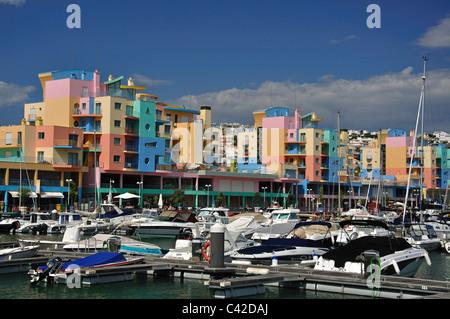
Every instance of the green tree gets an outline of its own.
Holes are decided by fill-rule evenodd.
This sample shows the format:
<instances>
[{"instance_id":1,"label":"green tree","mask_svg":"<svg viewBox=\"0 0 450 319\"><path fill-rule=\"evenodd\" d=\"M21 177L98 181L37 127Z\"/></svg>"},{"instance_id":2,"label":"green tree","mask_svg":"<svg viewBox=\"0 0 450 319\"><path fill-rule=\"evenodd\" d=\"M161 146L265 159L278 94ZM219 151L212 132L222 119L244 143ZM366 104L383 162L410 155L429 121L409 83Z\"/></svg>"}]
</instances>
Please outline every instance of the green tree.
<instances>
[{"instance_id":1,"label":"green tree","mask_svg":"<svg viewBox=\"0 0 450 319\"><path fill-rule=\"evenodd\" d=\"M289 192L286 202L287 207L293 206L294 207L296 203L296 199L294 194L290 193Z\"/></svg>"},{"instance_id":2,"label":"green tree","mask_svg":"<svg viewBox=\"0 0 450 319\"><path fill-rule=\"evenodd\" d=\"M262 195L258 192L257 191L254 195L253 200L253 204L256 206L261 206L262 202L263 204L264 199Z\"/></svg>"},{"instance_id":3,"label":"green tree","mask_svg":"<svg viewBox=\"0 0 450 319\"><path fill-rule=\"evenodd\" d=\"M215 204L217 204L217 206L222 206L224 204L225 200L225 196L224 196L223 192L218 192L220 193L216 196L215 200Z\"/></svg>"},{"instance_id":4,"label":"green tree","mask_svg":"<svg viewBox=\"0 0 450 319\"><path fill-rule=\"evenodd\" d=\"M175 206L179 206L179 205L183 206L184 198L184 190L176 189L175 188L173 195L170 199L171 203Z\"/></svg>"}]
</instances>

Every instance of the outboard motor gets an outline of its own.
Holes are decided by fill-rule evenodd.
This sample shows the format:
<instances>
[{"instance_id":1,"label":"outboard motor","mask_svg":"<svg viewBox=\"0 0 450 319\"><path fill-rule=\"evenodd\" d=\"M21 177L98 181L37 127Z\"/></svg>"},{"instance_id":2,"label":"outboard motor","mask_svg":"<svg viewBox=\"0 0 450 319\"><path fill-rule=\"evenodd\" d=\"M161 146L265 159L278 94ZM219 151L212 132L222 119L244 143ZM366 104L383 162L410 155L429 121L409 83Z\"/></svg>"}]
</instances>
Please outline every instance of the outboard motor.
<instances>
[{"instance_id":1,"label":"outboard motor","mask_svg":"<svg viewBox=\"0 0 450 319\"><path fill-rule=\"evenodd\" d=\"M62 259L59 256L48 261L46 265L47 267L44 271L40 272L38 272L35 270L30 269L28 273L32 276L31 277L30 285L36 285L41 281L49 276L49 275L53 270L58 269L63 263Z\"/></svg>"},{"instance_id":2,"label":"outboard motor","mask_svg":"<svg viewBox=\"0 0 450 319\"><path fill-rule=\"evenodd\" d=\"M108 252L119 252L121 247L121 239L118 237L110 237L106 242Z\"/></svg>"}]
</instances>

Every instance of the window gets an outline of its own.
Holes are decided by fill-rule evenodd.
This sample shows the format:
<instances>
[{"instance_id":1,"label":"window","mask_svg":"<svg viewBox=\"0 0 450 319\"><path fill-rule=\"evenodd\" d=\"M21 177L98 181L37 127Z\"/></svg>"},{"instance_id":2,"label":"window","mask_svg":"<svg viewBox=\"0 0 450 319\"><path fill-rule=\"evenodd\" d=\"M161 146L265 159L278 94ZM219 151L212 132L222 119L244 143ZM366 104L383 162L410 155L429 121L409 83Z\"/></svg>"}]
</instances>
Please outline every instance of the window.
<instances>
[{"instance_id":1,"label":"window","mask_svg":"<svg viewBox=\"0 0 450 319\"><path fill-rule=\"evenodd\" d=\"M319 138L319 133L314 134L316 135L316 138Z\"/></svg>"},{"instance_id":2,"label":"window","mask_svg":"<svg viewBox=\"0 0 450 319\"><path fill-rule=\"evenodd\" d=\"M82 97L87 97L88 95L88 87L82 87Z\"/></svg>"},{"instance_id":3,"label":"window","mask_svg":"<svg viewBox=\"0 0 450 319\"><path fill-rule=\"evenodd\" d=\"M121 125L121 121L119 120L115 120L114 123L115 128L116 127L120 127Z\"/></svg>"},{"instance_id":4,"label":"window","mask_svg":"<svg viewBox=\"0 0 450 319\"><path fill-rule=\"evenodd\" d=\"M12 141L12 133L6 133L5 144L6 145L11 145Z\"/></svg>"},{"instance_id":5,"label":"window","mask_svg":"<svg viewBox=\"0 0 450 319\"><path fill-rule=\"evenodd\" d=\"M316 151L319 151L319 146L317 144L315 147Z\"/></svg>"},{"instance_id":6,"label":"window","mask_svg":"<svg viewBox=\"0 0 450 319\"><path fill-rule=\"evenodd\" d=\"M85 110L86 108L86 103L82 103L82 109Z\"/></svg>"},{"instance_id":7,"label":"window","mask_svg":"<svg viewBox=\"0 0 450 319\"><path fill-rule=\"evenodd\" d=\"M120 155L114 155L114 162L116 163L120 163Z\"/></svg>"},{"instance_id":8,"label":"window","mask_svg":"<svg viewBox=\"0 0 450 319\"><path fill-rule=\"evenodd\" d=\"M118 103L116 102L114 107L116 111L117 110L121 110L121 103Z\"/></svg>"},{"instance_id":9,"label":"window","mask_svg":"<svg viewBox=\"0 0 450 319\"><path fill-rule=\"evenodd\" d=\"M44 161L44 152L42 151L38 151L37 154L37 162L39 163L43 163Z\"/></svg>"},{"instance_id":10,"label":"window","mask_svg":"<svg viewBox=\"0 0 450 319\"><path fill-rule=\"evenodd\" d=\"M76 153L68 153L68 165L77 166L79 166L78 159L78 154Z\"/></svg>"},{"instance_id":11,"label":"window","mask_svg":"<svg viewBox=\"0 0 450 319\"><path fill-rule=\"evenodd\" d=\"M294 134L292 133L291 132L289 137L292 138L294 137Z\"/></svg>"},{"instance_id":12,"label":"window","mask_svg":"<svg viewBox=\"0 0 450 319\"><path fill-rule=\"evenodd\" d=\"M95 114L101 114L101 103L96 103L95 106Z\"/></svg>"},{"instance_id":13,"label":"window","mask_svg":"<svg viewBox=\"0 0 450 319\"><path fill-rule=\"evenodd\" d=\"M45 136L44 132L38 132L38 138L39 140L43 140Z\"/></svg>"},{"instance_id":14,"label":"window","mask_svg":"<svg viewBox=\"0 0 450 319\"><path fill-rule=\"evenodd\" d=\"M120 145L121 143L120 139L121 140L122 139L118 138L114 138L114 145Z\"/></svg>"},{"instance_id":15,"label":"window","mask_svg":"<svg viewBox=\"0 0 450 319\"><path fill-rule=\"evenodd\" d=\"M315 161L317 163L319 163L319 158L316 158Z\"/></svg>"}]
</instances>

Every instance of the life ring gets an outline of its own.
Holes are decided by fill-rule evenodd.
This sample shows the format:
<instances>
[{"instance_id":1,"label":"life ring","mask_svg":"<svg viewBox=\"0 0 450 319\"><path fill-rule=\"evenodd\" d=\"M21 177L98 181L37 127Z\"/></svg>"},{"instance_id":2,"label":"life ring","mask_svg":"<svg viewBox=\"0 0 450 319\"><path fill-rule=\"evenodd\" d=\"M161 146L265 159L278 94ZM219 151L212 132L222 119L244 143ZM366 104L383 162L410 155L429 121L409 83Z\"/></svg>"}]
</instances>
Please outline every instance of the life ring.
<instances>
[{"instance_id":1,"label":"life ring","mask_svg":"<svg viewBox=\"0 0 450 319\"><path fill-rule=\"evenodd\" d=\"M205 260L210 261L210 250L211 240L209 240L209 241L205 243L205 244L202 248L202 253Z\"/></svg>"}]
</instances>

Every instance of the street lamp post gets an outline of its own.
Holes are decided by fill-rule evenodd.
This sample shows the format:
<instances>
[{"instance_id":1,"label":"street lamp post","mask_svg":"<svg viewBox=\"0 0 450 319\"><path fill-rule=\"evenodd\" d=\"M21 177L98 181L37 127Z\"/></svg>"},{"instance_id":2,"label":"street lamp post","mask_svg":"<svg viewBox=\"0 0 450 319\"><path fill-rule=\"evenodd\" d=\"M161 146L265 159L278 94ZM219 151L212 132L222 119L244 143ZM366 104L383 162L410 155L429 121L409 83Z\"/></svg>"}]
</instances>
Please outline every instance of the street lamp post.
<instances>
[{"instance_id":1,"label":"street lamp post","mask_svg":"<svg viewBox=\"0 0 450 319\"><path fill-rule=\"evenodd\" d=\"M264 200L264 206L262 207L265 207L266 203L266 201L265 200L267 187L262 187L262 189L264 192L264 198L263 196Z\"/></svg>"},{"instance_id":2,"label":"street lamp post","mask_svg":"<svg viewBox=\"0 0 450 319\"><path fill-rule=\"evenodd\" d=\"M209 207L209 190L211 186L211 184L208 184L204 186L207 188L207 207Z\"/></svg>"},{"instance_id":3,"label":"street lamp post","mask_svg":"<svg viewBox=\"0 0 450 319\"><path fill-rule=\"evenodd\" d=\"M137 183L139 190L139 199L138 204L139 208L143 207L141 205L141 190L143 182L141 181L139 182L137 182Z\"/></svg>"},{"instance_id":4,"label":"street lamp post","mask_svg":"<svg viewBox=\"0 0 450 319\"><path fill-rule=\"evenodd\" d=\"M68 210L68 208L70 204L70 183L74 180L70 179L69 179L64 180L68 183L67 187L68 193L67 200L66 213Z\"/></svg>"},{"instance_id":5,"label":"street lamp post","mask_svg":"<svg viewBox=\"0 0 450 319\"><path fill-rule=\"evenodd\" d=\"M307 203L308 207L308 212L311 212L312 198L312 193L311 195L312 189L307 189L307 194L310 195L306 197L308 197Z\"/></svg>"}]
</instances>

